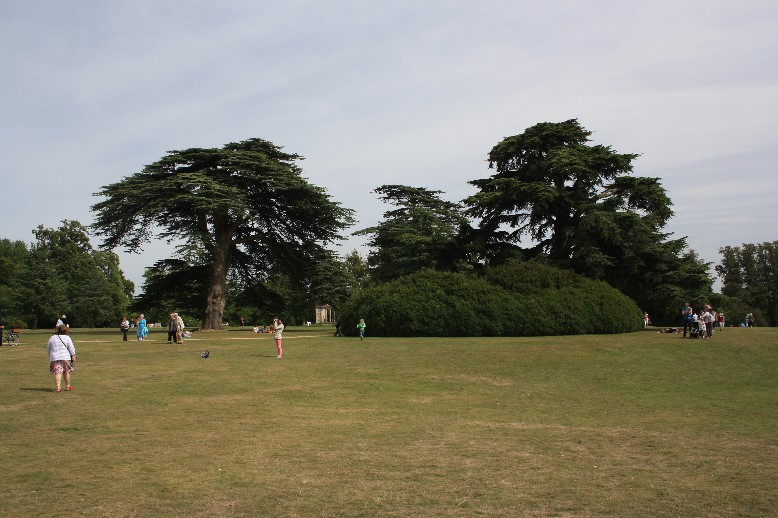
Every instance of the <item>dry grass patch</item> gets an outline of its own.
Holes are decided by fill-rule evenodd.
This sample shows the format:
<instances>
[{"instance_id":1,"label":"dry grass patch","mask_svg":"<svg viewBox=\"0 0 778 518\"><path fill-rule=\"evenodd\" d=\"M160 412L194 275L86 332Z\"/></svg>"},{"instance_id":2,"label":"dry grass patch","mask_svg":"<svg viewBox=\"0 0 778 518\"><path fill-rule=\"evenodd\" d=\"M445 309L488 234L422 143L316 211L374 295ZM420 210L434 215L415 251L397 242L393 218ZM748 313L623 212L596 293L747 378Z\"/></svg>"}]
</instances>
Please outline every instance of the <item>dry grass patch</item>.
<instances>
[{"instance_id":1,"label":"dry grass patch","mask_svg":"<svg viewBox=\"0 0 778 518\"><path fill-rule=\"evenodd\" d=\"M54 394L45 356L46 333L25 333L26 345L0 349L5 374L0 380L0 426L5 473L0 498L0 514L7 516L48 516L51 499L66 495L77 515L102 516L766 516L776 508L778 418L774 404L778 390L778 333L772 330L727 331L704 343L647 332L627 335L518 339L340 339L291 329L283 360L276 360L272 340L251 340L251 331L203 334L179 347L156 341L120 343L116 332L76 331L79 365L74 377L75 393ZM198 357L203 348L211 350L211 359Z\"/></svg>"}]
</instances>

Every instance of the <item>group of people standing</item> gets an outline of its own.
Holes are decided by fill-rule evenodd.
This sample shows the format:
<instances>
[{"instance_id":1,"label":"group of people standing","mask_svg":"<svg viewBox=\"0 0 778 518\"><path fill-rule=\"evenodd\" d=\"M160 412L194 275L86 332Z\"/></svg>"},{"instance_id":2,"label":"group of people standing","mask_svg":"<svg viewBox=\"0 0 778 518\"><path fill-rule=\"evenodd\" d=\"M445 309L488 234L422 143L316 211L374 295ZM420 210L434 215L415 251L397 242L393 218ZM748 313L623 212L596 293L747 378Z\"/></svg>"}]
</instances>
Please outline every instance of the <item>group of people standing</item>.
<instances>
[{"instance_id":1,"label":"group of people standing","mask_svg":"<svg viewBox=\"0 0 778 518\"><path fill-rule=\"evenodd\" d=\"M184 323L179 314L174 312L169 315L169 321L167 326L168 334L168 343L173 343L182 344L184 335ZM149 333L149 327L145 318L144 314L140 313L135 322L137 341L143 341ZM123 341L128 341L128 333L131 325L126 316L123 316L120 325L120 330L123 336Z\"/></svg>"},{"instance_id":2,"label":"group of people standing","mask_svg":"<svg viewBox=\"0 0 778 518\"><path fill-rule=\"evenodd\" d=\"M709 304L705 304L701 314L696 313L687 301L681 311L681 315L683 322L683 337L687 337L687 329L691 336L699 336L701 333L703 338L712 339L714 327L718 326L720 331L724 329L726 321L724 313L717 313Z\"/></svg>"},{"instance_id":3,"label":"group of people standing","mask_svg":"<svg viewBox=\"0 0 778 518\"><path fill-rule=\"evenodd\" d=\"M175 312L169 314L169 321L167 326L168 334L167 343L183 344L183 340L184 324L182 318Z\"/></svg>"}]
</instances>

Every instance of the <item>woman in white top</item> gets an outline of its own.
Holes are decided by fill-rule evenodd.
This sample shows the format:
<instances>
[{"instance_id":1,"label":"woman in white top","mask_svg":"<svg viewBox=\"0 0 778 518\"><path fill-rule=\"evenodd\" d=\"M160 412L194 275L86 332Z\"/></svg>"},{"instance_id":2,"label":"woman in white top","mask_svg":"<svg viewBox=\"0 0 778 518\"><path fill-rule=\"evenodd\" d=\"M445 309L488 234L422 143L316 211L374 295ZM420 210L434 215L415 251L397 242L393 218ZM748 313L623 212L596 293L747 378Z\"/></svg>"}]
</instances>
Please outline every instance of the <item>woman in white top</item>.
<instances>
[{"instance_id":1,"label":"woman in white top","mask_svg":"<svg viewBox=\"0 0 778 518\"><path fill-rule=\"evenodd\" d=\"M56 388L56 392L61 392L61 382L64 373L66 386L66 390L70 391L74 388L70 385L71 372L75 370L73 364L76 358L76 351L72 339L68 336L69 328L63 325L56 327L56 333L48 340L48 349L50 361L50 372L55 375Z\"/></svg>"},{"instance_id":2,"label":"woman in white top","mask_svg":"<svg viewBox=\"0 0 778 518\"><path fill-rule=\"evenodd\" d=\"M274 319L274 335L277 347L277 358L282 358L283 351L282 350L282 334L284 329L284 325L282 319Z\"/></svg>"}]
</instances>

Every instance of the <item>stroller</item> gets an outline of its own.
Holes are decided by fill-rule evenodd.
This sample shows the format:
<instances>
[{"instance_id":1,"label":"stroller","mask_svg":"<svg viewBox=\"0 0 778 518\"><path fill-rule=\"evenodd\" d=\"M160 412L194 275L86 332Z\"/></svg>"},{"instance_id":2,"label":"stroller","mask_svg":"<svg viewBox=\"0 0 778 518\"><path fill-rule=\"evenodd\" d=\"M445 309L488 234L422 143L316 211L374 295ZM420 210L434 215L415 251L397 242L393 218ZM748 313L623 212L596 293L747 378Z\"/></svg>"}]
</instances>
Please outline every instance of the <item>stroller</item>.
<instances>
[{"instance_id":1,"label":"stroller","mask_svg":"<svg viewBox=\"0 0 778 518\"><path fill-rule=\"evenodd\" d=\"M696 319L692 324L689 337L693 338L702 339L706 337L706 326L704 321L700 319Z\"/></svg>"}]
</instances>

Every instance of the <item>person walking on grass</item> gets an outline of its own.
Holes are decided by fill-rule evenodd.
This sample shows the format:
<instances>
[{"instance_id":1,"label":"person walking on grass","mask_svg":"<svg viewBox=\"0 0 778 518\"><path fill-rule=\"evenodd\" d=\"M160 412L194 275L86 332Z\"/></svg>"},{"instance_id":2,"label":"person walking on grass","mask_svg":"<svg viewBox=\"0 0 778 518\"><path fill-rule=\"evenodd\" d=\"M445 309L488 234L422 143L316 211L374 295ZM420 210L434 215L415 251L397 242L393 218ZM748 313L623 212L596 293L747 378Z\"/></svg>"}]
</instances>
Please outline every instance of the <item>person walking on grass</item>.
<instances>
[{"instance_id":1,"label":"person walking on grass","mask_svg":"<svg viewBox=\"0 0 778 518\"><path fill-rule=\"evenodd\" d=\"M147 336L148 332L147 323L144 314L139 314L138 318L136 322L137 328L137 337L138 341L142 341Z\"/></svg>"},{"instance_id":2,"label":"person walking on grass","mask_svg":"<svg viewBox=\"0 0 778 518\"><path fill-rule=\"evenodd\" d=\"M362 318L357 325L358 332L359 334L360 340L363 340L365 332L366 326L365 320Z\"/></svg>"},{"instance_id":3,"label":"person walking on grass","mask_svg":"<svg viewBox=\"0 0 778 518\"><path fill-rule=\"evenodd\" d=\"M64 376L67 391L72 390L71 381L71 374L74 370L74 365L76 358L76 351L72 339L68 336L69 332L69 328L65 325L61 325L56 327L56 333L48 340L48 350L50 362L50 372L55 376L56 392L61 392L61 383Z\"/></svg>"},{"instance_id":4,"label":"person walking on grass","mask_svg":"<svg viewBox=\"0 0 778 518\"><path fill-rule=\"evenodd\" d=\"M283 353L282 346L282 337L284 328L284 324L282 319L276 318L274 321L274 335L277 348L277 358L282 358Z\"/></svg>"},{"instance_id":5,"label":"person walking on grass","mask_svg":"<svg viewBox=\"0 0 778 518\"><path fill-rule=\"evenodd\" d=\"M127 316L123 316L120 325L120 329L123 335L123 340L124 342L128 341L127 334L130 327L130 323L126 317Z\"/></svg>"},{"instance_id":6,"label":"person walking on grass","mask_svg":"<svg viewBox=\"0 0 778 518\"><path fill-rule=\"evenodd\" d=\"M169 321L167 327L168 334L167 339L167 344L172 344L174 341L177 342L176 332L177 332L176 324L175 313L171 313L169 316Z\"/></svg>"}]
</instances>

